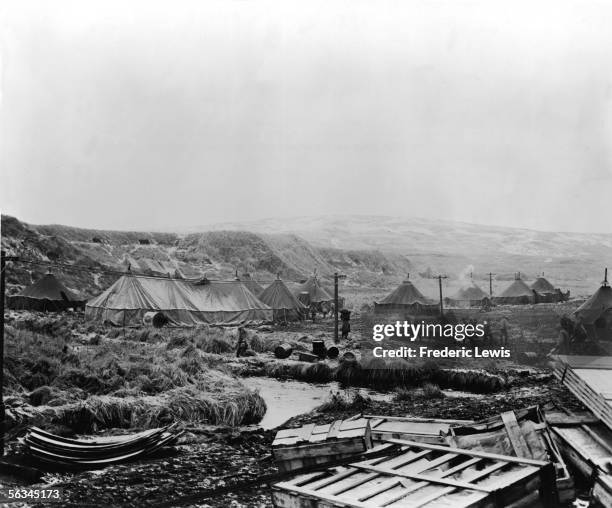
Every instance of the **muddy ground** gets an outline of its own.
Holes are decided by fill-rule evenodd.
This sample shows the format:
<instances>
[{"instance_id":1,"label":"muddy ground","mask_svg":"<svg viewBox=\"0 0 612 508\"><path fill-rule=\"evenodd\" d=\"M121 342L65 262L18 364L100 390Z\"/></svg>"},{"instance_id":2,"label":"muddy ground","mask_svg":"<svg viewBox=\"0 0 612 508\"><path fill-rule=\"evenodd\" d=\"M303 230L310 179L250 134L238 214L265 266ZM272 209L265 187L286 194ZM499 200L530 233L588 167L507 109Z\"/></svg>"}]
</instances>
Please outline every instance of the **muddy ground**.
<instances>
[{"instance_id":1,"label":"muddy ground","mask_svg":"<svg viewBox=\"0 0 612 508\"><path fill-rule=\"evenodd\" d=\"M77 473L47 473L42 480L46 483L57 483L65 489L65 506L196 506L225 507L272 507L269 485L249 486L241 485L263 475L277 472L270 455L270 448L276 429L270 431L254 428L233 429L229 428L202 427L188 429L180 444L163 456L97 471ZM387 402L381 401L357 400L348 407L329 408L294 417L283 425L292 427L312 423L327 423L360 413L400 416L406 415L456 419L478 419L496 415L503 411L539 404L557 405L576 410L584 409L567 391L553 379L545 383L518 388L505 393L475 397L430 399L417 392L412 400ZM208 497L206 490L228 487L230 491Z\"/></svg>"},{"instance_id":2,"label":"muddy ground","mask_svg":"<svg viewBox=\"0 0 612 508\"><path fill-rule=\"evenodd\" d=\"M161 506L264 507L272 506L269 485L243 485L265 475L277 472L270 455L270 448L276 429L266 431L256 427L216 427L190 423L181 424L185 432L178 445L163 455L98 471L72 473L68 472L47 472L37 486L53 484L63 486L65 493L64 506ZM583 409L576 399L554 380L545 365L527 366L508 363L478 366L489 371L515 369L526 373L523 381L513 382L499 392L459 397L429 397L416 387L411 395L400 400L387 401L371 400L359 397L293 417L280 427L327 423L360 413L396 416L410 416L461 419L479 419L537 404L561 405L571 410ZM561 309L552 307L546 311L543 307L537 320L530 317L529 309L497 309L495 314L514 313L511 321L513 341L523 345L537 337L547 344L554 343L555 326ZM312 338L322 336L331 339L331 320L301 326L259 332L263 336L269 334L274 341L291 336L297 342L296 337L305 334ZM360 319L357 313L353 326L354 339L364 339L370 331L368 322ZM218 360L234 373L241 369L230 368L235 361L231 353L225 361ZM2 482L5 487L27 484L12 478ZM260 352L256 358L272 361L271 353ZM227 492L206 495L208 490L226 488ZM124 433L130 430L109 429L106 433ZM11 441L10 450L17 451L18 445ZM242 379L248 385L248 376ZM261 360L254 359L258 366Z\"/></svg>"}]
</instances>

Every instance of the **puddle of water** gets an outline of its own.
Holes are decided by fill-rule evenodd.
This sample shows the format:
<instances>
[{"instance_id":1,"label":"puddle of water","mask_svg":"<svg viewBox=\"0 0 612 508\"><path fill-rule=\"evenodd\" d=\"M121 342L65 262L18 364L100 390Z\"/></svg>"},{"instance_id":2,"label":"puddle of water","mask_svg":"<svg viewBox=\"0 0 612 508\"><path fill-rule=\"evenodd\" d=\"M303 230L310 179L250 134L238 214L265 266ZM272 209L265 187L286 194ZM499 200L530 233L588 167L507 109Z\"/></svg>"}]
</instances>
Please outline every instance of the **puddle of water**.
<instances>
[{"instance_id":1,"label":"puddle of water","mask_svg":"<svg viewBox=\"0 0 612 508\"><path fill-rule=\"evenodd\" d=\"M250 377L246 383L251 389L259 390L267 405L267 412L260 424L261 428L268 429L273 428L293 417L311 411L328 399L332 392L345 392L336 382L316 384L292 380L280 380L264 377ZM392 400L392 395L362 388L349 388L349 394L359 393L374 400Z\"/></svg>"}]
</instances>

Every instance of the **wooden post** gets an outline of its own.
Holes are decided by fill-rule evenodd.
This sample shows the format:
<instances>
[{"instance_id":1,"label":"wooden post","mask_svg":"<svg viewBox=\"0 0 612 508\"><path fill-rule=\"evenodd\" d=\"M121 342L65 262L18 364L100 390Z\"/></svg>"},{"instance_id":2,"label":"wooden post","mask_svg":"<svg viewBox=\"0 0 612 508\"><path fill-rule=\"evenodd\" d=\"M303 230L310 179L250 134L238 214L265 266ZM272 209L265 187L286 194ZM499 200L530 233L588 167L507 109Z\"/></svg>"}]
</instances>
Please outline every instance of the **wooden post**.
<instances>
[{"instance_id":1,"label":"wooden post","mask_svg":"<svg viewBox=\"0 0 612 508\"><path fill-rule=\"evenodd\" d=\"M19 258L12 256L6 256L5 251L1 251L0 254L0 315L0 457L4 456L5 448L5 423L6 415L3 395L4 383L3 373L4 363L4 331L5 323L4 319L5 303L5 283L6 261L14 261Z\"/></svg>"},{"instance_id":2,"label":"wooden post","mask_svg":"<svg viewBox=\"0 0 612 508\"><path fill-rule=\"evenodd\" d=\"M334 341L338 343L339 337L339 320L338 299L339 301L338 292L338 279L339 277L337 271L334 274Z\"/></svg>"},{"instance_id":3,"label":"wooden post","mask_svg":"<svg viewBox=\"0 0 612 508\"><path fill-rule=\"evenodd\" d=\"M346 278L346 275L341 275L336 272L334 274L334 341L337 342L339 341L339 289L338 290L339 279Z\"/></svg>"},{"instance_id":4,"label":"wooden post","mask_svg":"<svg viewBox=\"0 0 612 508\"><path fill-rule=\"evenodd\" d=\"M490 272L488 275L489 275L489 284L490 296L492 299L492 277L494 274Z\"/></svg>"},{"instance_id":5,"label":"wooden post","mask_svg":"<svg viewBox=\"0 0 612 508\"><path fill-rule=\"evenodd\" d=\"M442 285L442 279L444 279L449 278L446 276L439 275L435 278L437 278L439 282L439 289L440 309L440 315L443 316L444 314L443 300Z\"/></svg>"}]
</instances>

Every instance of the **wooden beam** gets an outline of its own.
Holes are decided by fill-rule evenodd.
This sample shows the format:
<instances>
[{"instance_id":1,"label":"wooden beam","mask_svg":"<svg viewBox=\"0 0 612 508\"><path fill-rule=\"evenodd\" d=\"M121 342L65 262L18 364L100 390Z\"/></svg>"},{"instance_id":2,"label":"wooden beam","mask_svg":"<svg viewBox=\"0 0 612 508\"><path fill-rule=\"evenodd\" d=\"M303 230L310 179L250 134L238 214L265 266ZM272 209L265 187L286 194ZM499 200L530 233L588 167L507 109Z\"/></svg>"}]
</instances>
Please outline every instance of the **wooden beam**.
<instances>
[{"instance_id":1,"label":"wooden beam","mask_svg":"<svg viewBox=\"0 0 612 508\"><path fill-rule=\"evenodd\" d=\"M508 411L501 414L501 418L506 430L509 439L513 449L517 457L534 458L528 447L517 420L514 411Z\"/></svg>"}]
</instances>

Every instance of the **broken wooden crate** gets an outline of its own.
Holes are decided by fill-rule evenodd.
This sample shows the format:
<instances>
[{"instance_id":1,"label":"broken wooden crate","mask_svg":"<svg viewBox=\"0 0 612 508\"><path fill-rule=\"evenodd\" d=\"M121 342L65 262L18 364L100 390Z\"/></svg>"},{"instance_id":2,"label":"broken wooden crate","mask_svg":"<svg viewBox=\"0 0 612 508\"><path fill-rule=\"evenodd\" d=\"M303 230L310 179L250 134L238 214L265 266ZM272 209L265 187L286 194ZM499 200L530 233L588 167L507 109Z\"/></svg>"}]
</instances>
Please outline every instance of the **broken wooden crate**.
<instances>
[{"instance_id":1,"label":"broken wooden crate","mask_svg":"<svg viewBox=\"0 0 612 508\"><path fill-rule=\"evenodd\" d=\"M499 415L473 424L450 427L447 437L447 441L450 446L472 450L480 450L492 453L545 461L550 461L554 462L559 497L559 501L563 503L573 498L575 494L574 483L543 415L538 406L535 406L521 410L504 412Z\"/></svg>"},{"instance_id":2,"label":"broken wooden crate","mask_svg":"<svg viewBox=\"0 0 612 508\"><path fill-rule=\"evenodd\" d=\"M559 355L554 357L554 374L581 402L608 426L612 430L612 356L575 356Z\"/></svg>"},{"instance_id":3,"label":"broken wooden crate","mask_svg":"<svg viewBox=\"0 0 612 508\"><path fill-rule=\"evenodd\" d=\"M612 447L612 431L590 412L575 413L546 411L545 417L551 428L553 437L559 449L570 465L587 479L594 482L593 495L603 506L612 506Z\"/></svg>"},{"instance_id":4,"label":"broken wooden crate","mask_svg":"<svg viewBox=\"0 0 612 508\"><path fill-rule=\"evenodd\" d=\"M446 442L444 437L452 425L467 425L475 422L467 420L450 420L426 418L364 415L363 418L369 419L373 442L383 441L391 438L398 439L405 439L413 441L444 445Z\"/></svg>"},{"instance_id":5,"label":"broken wooden crate","mask_svg":"<svg viewBox=\"0 0 612 508\"><path fill-rule=\"evenodd\" d=\"M331 424L321 425L310 424L296 429L285 429L278 432L272 445L272 453L280 471L291 471L298 468L322 464L361 453L372 447L372 442L369 421L363 418L354 420L336 421Z\"/></svg>"},{"instance_id":6,"label":"broken wooden crate","mask_svg":"<svg viewBox=\"0 0 612 508\"><path fill-rule=\"evenodd\" d=\"M466 508L502 506L509 507L548 507L557 506L553 467L550 462L506 456L473 450L465 450L437 445L392 439L388 443L399 444L399 449L382 458L363 460L345 467L339 467L302 475L290 480L273 485L272 497L275 506L281 508L308 508L357 507L361 508L438 507Z\"/></svg>"}]
</instances>

